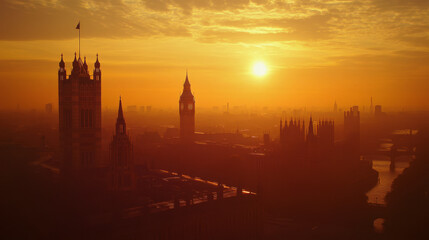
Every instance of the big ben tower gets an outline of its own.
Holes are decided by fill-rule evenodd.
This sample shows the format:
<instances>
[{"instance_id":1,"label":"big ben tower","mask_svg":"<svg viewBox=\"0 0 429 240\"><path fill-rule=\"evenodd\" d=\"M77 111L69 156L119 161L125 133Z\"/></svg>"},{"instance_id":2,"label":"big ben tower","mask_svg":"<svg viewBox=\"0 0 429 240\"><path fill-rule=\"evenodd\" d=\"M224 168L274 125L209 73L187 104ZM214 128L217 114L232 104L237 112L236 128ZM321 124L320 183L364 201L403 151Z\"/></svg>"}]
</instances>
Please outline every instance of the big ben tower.
<instances>
[{"instance_id":1,"label":"big ben tower","mask_svg":"<svg viewBox=\"0 0 429 240\"><path fill-rule=\"evenodd\" d=\"M193 139L195 128L195 100L193 95L191 91L191 87L188 78L188 73L186 73L186 77L184 85L182 94L180 97L179 103L180 125L180 137L184 140L188 141L192 141Z\"/></svg>"}]
</instances>

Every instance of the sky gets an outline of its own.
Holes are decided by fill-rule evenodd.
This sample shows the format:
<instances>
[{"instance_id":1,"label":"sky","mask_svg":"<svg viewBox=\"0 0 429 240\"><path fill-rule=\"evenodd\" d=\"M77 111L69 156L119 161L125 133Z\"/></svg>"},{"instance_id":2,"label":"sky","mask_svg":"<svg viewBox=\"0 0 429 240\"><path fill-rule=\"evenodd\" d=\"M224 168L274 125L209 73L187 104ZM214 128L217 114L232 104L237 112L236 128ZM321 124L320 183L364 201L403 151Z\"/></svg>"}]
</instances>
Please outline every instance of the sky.
<instances>
[{"instance_id":1,"label":"sky","mask_svg":"<svg viewBox=\"0 0 429 240\"><path fill-rule=\"evenodd\" d=\"M150 105L156 108L177 108L187 69L197 108L227 105L284 107L291 108L331 108L336 100L340 108L353 105L368 106L372 95L375 104L380 104L392 109L429 110L428 96L429 86L429 0L365 0L361 1L317 0L175 0L90 0L86 1L60 0L0 0L0 109L43 109L46 103L53 103L57 109L58 95L58 63L63 52L67 71L71 73L71 63L78 48L78 32L75 28L79 20L81 24L81 55L87 57L91 73L98 52L102 73L102 108L115 108L121 95L125 105ZM262 76L253 75L252 66L257 62L262 62L267 67L267 74Z\"/></svg>"}]
</instances>

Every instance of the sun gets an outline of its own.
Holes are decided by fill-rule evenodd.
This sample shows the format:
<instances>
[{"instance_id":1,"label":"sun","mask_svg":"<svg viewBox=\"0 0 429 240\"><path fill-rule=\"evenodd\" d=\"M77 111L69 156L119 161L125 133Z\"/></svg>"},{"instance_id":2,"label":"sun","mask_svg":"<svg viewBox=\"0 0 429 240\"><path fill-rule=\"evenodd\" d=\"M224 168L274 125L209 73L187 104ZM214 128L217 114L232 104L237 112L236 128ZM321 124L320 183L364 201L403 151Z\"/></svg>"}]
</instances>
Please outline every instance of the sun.
<instances>
[{"instance_id":1,"label":"sun","mask_svg":"<svg viewBox=\"0 0 429 240\"><path fill-rule=\"evenodd\" d=\"M267 73L267 67L265 63L261 61L257 61L259 62L254 63L252 70L253 68L253 74L256 76L261 77L266 75Z\"/></svg>"}]
</instances>

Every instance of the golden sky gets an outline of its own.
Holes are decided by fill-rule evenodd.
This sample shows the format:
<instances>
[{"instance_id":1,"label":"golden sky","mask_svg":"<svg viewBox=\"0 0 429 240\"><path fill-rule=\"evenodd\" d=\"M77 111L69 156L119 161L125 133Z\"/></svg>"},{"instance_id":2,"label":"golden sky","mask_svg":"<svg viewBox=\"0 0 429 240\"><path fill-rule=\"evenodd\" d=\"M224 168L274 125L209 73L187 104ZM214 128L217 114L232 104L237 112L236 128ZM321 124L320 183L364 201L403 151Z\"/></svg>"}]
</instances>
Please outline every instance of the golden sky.
<instances>
[{"instance_id":1,"label":"golden sky","mask_svg":"<svg viewBox=\"0 0 429 240\"><path fill-rule=\"evenodd\" d=\"M232 105L298 107L321 107L332 108L335 99L339 106L369 105L369 99L373 95L375 103L390 107L428 110L429 74L429 0L322 1L316 0L161 0L157 1L141 0L90 0L86 1L58 0L0 0L0 109L20 107L42 109L45 103L53 102L57 106L57 71L61 53L63 52L67 70L70 74L74 52L78 50L78 31L74 28L81 21L81 55L86 56L92 71L96 53L99 53L102 71L102 107L116 107L119 95L123 97L127 105L151 105L155 107L177 107L187 68L198 107L224 106L228 101ZM268 69L267 75L259 77L252 74L252 65L258 61L264 62Z\"/></svg>"}]
</instances>

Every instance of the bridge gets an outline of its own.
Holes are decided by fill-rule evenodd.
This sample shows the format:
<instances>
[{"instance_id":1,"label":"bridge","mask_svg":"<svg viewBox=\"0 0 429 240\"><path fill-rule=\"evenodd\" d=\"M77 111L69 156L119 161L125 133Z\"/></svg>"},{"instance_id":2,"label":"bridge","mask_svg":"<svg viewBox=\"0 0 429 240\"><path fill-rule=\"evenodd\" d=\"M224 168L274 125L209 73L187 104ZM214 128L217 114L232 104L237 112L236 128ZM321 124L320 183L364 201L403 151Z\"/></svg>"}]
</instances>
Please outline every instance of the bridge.
<instances>
[{"instance_id":1,"label":"bridge","mask_svg":"<svg viewBox=\"0 0 429 240\"><path fill-rule=\"evenodd\" d=\"M368 203L372 217L374 220L378 218L386 218L387 214L387 208L385 204L369 203Z\"/></svg>"},{"instance_id":2,"label":"bridge","mask_svg":"<svg viewBox=\"0 0 429 240\"><path fill-rule=\"evenodd\" d=\"M385 149L378 149L372 152L366 153L366 155L387 156L390 160L390 169L393 170L395 169L395 164L398 158L402 156L409 156L412 160L415 155L415 144L414 137L416 130L409 129L409 131L407 134L401 133L393 133L389 136L392 140L392 145Z\"/></svg>"}]
</instances>

